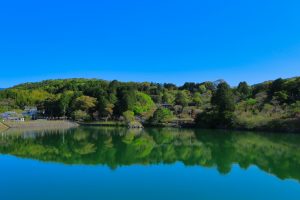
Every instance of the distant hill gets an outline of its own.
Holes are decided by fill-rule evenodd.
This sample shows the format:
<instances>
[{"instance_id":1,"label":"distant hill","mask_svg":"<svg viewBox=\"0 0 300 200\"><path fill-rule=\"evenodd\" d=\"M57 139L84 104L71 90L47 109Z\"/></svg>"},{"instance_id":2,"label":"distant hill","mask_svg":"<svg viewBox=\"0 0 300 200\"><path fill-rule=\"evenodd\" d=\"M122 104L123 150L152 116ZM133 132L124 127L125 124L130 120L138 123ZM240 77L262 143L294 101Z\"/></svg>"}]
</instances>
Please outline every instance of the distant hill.
<instances>
[{"instance_id":1,"label":"distant hill","mask_svg":"<svg viewBox=\"0 0 300 200\"><path fill-rule=\"evenodd\" d=\"M0 88L0 90L4 90L6 88Z\"/></svg>"}]
</instances>

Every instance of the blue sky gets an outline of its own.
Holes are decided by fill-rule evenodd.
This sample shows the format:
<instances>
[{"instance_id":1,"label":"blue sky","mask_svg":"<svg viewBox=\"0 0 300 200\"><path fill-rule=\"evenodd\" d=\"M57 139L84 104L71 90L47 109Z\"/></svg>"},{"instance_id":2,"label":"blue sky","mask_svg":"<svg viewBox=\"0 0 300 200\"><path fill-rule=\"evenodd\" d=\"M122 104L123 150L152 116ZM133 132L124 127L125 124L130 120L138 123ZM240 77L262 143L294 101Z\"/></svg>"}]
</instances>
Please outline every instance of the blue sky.
<instances>
[{"instance_id":1,"label":"blue sky","mask_svg":"<svg viewBox=\"0 0 300 200\"><path fill-rule=\"evenodd\" d=\"M208 80L225 79L232 85L237 85L239 81L245 80L251 84L280 77L300 76L300 1L256 0L247 1L235 0L213 0L209 1L193 0L121 0L97 1L88 0L82 1L70 0L32 1L10 0L0 2L0 87L8 87L22 82L35 81L52 78L65 78L76 77L99 78L109 80L171 82L178 84L188 81L199 82Z\"/></svg>"}]
</instances>

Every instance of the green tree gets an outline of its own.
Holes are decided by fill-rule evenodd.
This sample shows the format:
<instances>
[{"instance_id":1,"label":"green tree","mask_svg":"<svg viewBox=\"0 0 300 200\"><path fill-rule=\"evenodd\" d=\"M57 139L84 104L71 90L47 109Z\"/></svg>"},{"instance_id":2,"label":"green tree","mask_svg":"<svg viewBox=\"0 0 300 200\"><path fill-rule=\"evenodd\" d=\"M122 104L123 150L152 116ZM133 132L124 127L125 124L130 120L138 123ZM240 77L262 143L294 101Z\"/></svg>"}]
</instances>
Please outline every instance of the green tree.
<instances>
[{"instance_id":1,"label":"green tree","mask_svg":"<svg viewBox=\"0 0 300 200\"><path fill-rule=\"evenodd\" d=\"M195 92L197 93L194 93L193 98L193 104L194 102L196 106L199 107L201 105L203 101L202 102L201 94L199 92Z\"/></svg>"},{"instance_id":2,"label":"green tree","mask_svg":"<svg viewBox=\"0 0 300 200\"><path fill-rule=\"evenodd\" d=\"M95 108L96 104L96 98L88 96L83 96L85 95L78 97L75 99L75 105L77 109L85 111L89 111L94 108Z\"/></svg>"},{"instance_id":3,"label":"green tree","mask_svg":"<svg viewBox=\"0 0 300 200\"><path fill-rule=\"evenodd\" d=\"M154 111L156 107L153 101L150 96L144 93L140 92L136 92L136 101L133 108L134 113L140 115L144 116L148 116L152 114Z\"/></svg>"},{"instance_id":4,"label":"green tree","mask_svg":"<svg viewBox=\"0 0 300 200\"><path fill-rule=\"evenodd\" d=\"M62 116L62 114L59 104L59 100L57 96L53 96L53 97L48 98L44 101L45 115L51 117L58 117Z\"/></svg>"},{"instance_id":5,"label":"green tree","mask_svg":"<svg viewBox=\"0 0 300 200\"><path fill-rule=\"evenodd\" d=\"M273 96L273 99L275 99L279 101L281 103L283 103L287 101L289 97L289 96L286 91L282 90L282 91L275 92Z\"/></svg>"},{"instance_id":6,"label":"green tree","mask_svg":"<svg viewBox=\"0 0 300 200\"><path fill-rule=\"evenodd\" d=\"M218 123L218 126L225 127L230 127L233 123L233 113L235 109L235 105L233 93L229 85L225 82L218 84L216 92L213 95L212 100L211 98L211 103L213 107L214 111L217 115L216 117L217 117L216 123Z\"/></svg>"},{"instance_id":7,"label":"green tree","mask_svg":"<svg viewBox=\"0 0 300 200\"><path fill-rule=\"evenodd\" d=\"M114 112L116 115L120 115L124 112L128 110L133 111L136 101L136 93L132 87L120 87L122 88L118 88L117 94L117 98L118 100L115 107Z\"/></svg>"},{"instance_id":8,"label":"green tree","mask_svg":"<svg viewBox=\"0 0 300 200\"><path fill-rule=\"evenodd\" d=\"M166 90L163 92L162 101L162 103L165 103L173 105L175 100L175 97L174 96L170 91Z\"/></svg>"},{"instance_id":9,"label":"green tree","mask_svg":"<svg viewBox=\"0 0 300 200\"><path fill-rule=\"evenodd\" d=\"M123 114L122 114L126 122L129 122L127 123L134 121L135 120L134 113L133 111L128 111L130 110L123 112Z\"/></svg>"},{"instance_id":10,"label":"green tree","mask_svg":"<svg viewBox=\"0 0 300 200\"><path fill-rule=\"evenodd\" d=\"M294 103L290 106L290 110L292 117L296 117L300 118L300 101L298 101Z\"/></svg>"},{"instance_id":11,"label":"green tree","mask_svg":"<svg viewBox=\"0 0 300 200\"><path fill-rule=\"evenodd\" d=\"M74 95L74 92L72 91L67 91L63 92L58 101L59 105L60 111L61 112L63 116L67 116L66 115L69 109L73 95Z\"/></svg>"},{"instance_id":12,"label":"green tree","mask_svg":"<svg viewBox=\"0 0 300 200\"><path fill-rule=\"evenodd\" d=\"M248 98L251 94L251 89L249 85L248 86L247 82L240 82L237 88L237 91L241 99L244 100Z\"/></svg>"},{"instance_id":13,"label":"green tree","mask_svg":"<svg viewBox=\"0 0 300 200\"><path fill-rule=\"evenodd\" d=\"M79 121L86 121L90 120L90 115L86 112L81 110L77 110L73 112L73 119Z\"/></svg>"},{"instance_id":14,"label":"green tree","mask_svg":"<svg viewBox=\"0 0 300 200\"><path fill-rule=\"evenodd\" d=\"M280 79L277 79L271 83L269 91L268 90L269 99L272 99L273 95L277 92L282 90L283 88L284 80L282 78L278 78Z\"/></svg>"},{"instance_id":15,"label":"green tree","mask_svg":"<svg viewBox=\"0 0 300 200\"><path fill-rule=\"evenodd\" d=\"M217 91L213 94L212 101L211 99L212 106L214 106L219 113L225 112L228 111L233 112L235 109L235 104L232 91L230 87L227 83L223 82L225 83L220 83L217 88Z\"/></svg>"},{"instance_id":16,"label":"green tree","mask_svg":"<svg viewBox=\"0 0 300 200\"><path fill-rule=\"evenodd\" d=\"M187 91L178 91L176 95L175 100L176 105L181 105L183 107L187 106L189 102L189 97L187 93Z\"/></svg>"},{"instance_id":17,"label":"green tree","mask_svg":"<svg viewBox=\"0 0 300 200\"><path fill-rule=\"evenodd\" d=\"M150 122L154 124L161 123L165 123L173 119L173 114L169 109L165 108L158 108L154 113L152 119L151 117Z\"/></svg>"},{"instance_id":18,"label":"green tree","mask_svg":"<svg viewBox=\"0 0 300 200\"><path fill-rule=\"evenodd\" d=\"M99 116L101 117L105 117L106 119L106 120L112 116L113 115L113 111L114 105L113 103L109 103L111 102L103 96L100 96L98 99L98 106Z\"/></svg>"},{"instance_id":19,"label":"green tree","mask_svg":"<svg viewBox=\"0 0 300 200\"><path fill-rule=\"evenodd\" d=\"M206 92L207 90L204 84L200 84L202 85L199 85L199 92L202 94Z\"/></svg>"}]
</instances>

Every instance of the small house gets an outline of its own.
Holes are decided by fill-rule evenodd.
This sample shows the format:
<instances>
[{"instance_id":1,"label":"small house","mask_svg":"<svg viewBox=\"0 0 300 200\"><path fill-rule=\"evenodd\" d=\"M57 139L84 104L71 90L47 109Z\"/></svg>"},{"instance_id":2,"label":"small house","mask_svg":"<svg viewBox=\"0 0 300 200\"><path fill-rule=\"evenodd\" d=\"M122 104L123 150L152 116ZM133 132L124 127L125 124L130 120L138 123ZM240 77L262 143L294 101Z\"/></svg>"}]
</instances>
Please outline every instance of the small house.
<instances>
[{"instance_id":1,"label":"small house","mask_svg":"<svg viewBox=\"0 0 300 200\"><path fill-rule=\"evenodd\" d=\"M172 110L173 110L174 106L173 108L173 105L167 103L163 103L159 105L159 107L166 108Z\"/></svg>"},{"instance_id":2,"label":"small house","mask_svg":"<svg viewBox=\"0 0 300 200\"><path fill-rule=\"evenodd\" d=\"M30 117L32 119L36 119L38 114L38 112L37 107L34 107L26 106L23 112L22 113L23 116L26 117Z\"/></svg>"},{"instance_id":3,"label":"small house","mask_svg":"<svg viewBox=\"0 0 300 200\"><path fill-rule=\"evenodd\" d=\"M4 122L5 121L24 121L24 117L22 115L12 111L8 111L8 112L3 113L0 115Z\"/></svg>"}]
</instances>

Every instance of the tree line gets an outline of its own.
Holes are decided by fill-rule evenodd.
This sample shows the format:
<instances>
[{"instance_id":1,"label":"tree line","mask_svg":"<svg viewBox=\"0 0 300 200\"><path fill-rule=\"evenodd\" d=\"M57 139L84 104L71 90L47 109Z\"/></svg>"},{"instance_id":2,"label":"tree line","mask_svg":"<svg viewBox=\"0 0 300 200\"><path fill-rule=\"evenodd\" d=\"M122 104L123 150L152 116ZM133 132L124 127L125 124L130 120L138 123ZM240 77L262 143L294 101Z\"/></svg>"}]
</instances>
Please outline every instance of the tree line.
<instances>
[{"instance_id":1,"label":"tree line","mask_svg":"<svg viewBox=\"0 0 300 200\"><path fill-rule=\"evenodd\" d=\"M201 127L218 128L244 128L249 129L273 127L283 127L287 124L296 130L300 111L300 77L287 79L278 79L274 81L269 81L251 86L244 82L239 83L238 87L231 87L225 81L221 80L214 82L206 82L198 83L188 82L180 86L170 83L159 84L159 83L144 82L140 83L134 82L130 82L108 81L96 79L70 79L50 80L34 83L25 83L0 91L0 112L11 110L22 110L26 106L36 106L45 117L67 117L76 120L82 120L86 121L97 120L137 120L143 123L162 124L166 124L181 120L185 120L190 121Z\"/></svg>"}]
</instances>

